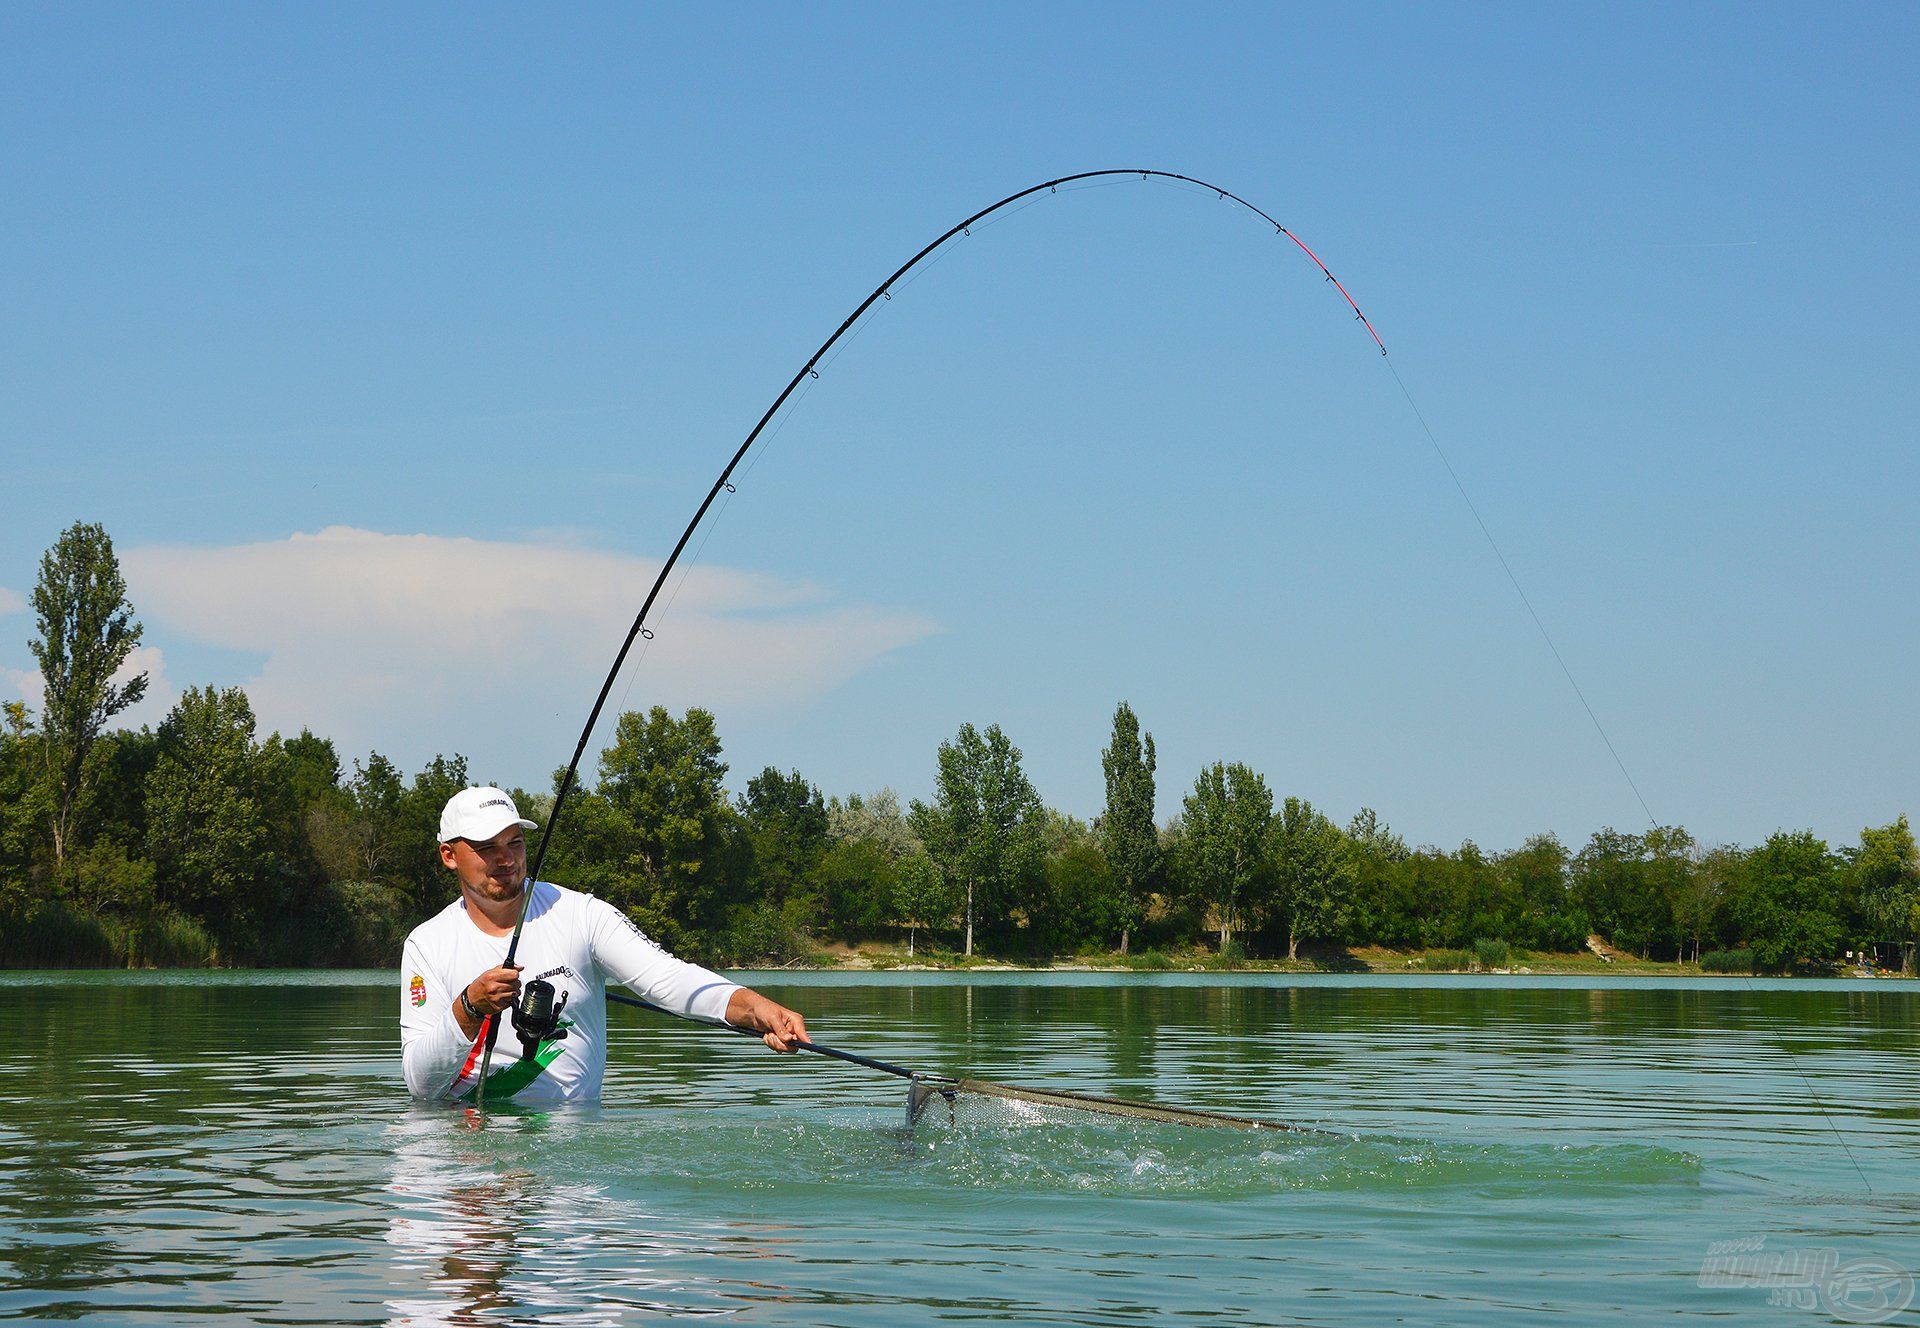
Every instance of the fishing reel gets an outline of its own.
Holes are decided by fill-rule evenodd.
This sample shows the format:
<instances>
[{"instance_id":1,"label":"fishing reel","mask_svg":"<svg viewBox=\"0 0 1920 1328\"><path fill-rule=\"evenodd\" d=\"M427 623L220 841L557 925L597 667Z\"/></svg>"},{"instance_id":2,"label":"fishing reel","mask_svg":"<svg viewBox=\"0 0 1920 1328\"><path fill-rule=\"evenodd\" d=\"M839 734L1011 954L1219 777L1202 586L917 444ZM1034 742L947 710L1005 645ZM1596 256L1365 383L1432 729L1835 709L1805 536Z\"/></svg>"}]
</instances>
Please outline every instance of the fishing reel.
<instances>
[{"instance_id":1,"label":"fishing reel","mask_svg":"<svg viewBox=\"0 0 1920 1328\"><path fill-rule=\"evenodd\" d=\"M554 1001L555 986L543 979L534 979L524 986L519 1002L512 1009L511 1022L523 1048L523 1059L533 1060L542 1041L564 1039L568 1031L559 1027L560 1018L568 999L566 994L561 995L557 1006Z\"/></svg>"}]
</instances>

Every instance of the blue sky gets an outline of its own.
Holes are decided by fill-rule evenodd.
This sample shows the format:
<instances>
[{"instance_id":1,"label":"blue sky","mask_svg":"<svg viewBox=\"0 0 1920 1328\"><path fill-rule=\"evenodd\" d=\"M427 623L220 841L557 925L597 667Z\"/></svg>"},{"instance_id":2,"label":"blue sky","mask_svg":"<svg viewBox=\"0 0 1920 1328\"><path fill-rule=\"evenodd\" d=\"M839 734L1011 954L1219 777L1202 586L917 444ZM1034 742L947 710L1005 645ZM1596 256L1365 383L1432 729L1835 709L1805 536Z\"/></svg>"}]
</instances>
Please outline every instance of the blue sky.
<instances>
[{"instance_id":1,"label":"blue sky","mask_svg":"<svg viewBox=\"0 0 1920 1328\"><path fill-rule=\"evenodd\" d=\"M1023 185L1073 171L1139 164L1211 179L1262 206L1310 242L1358 298L1659 819L1739 843L1802 825L1839 840L1916 808L1914 434L1917 13L1910 7L1227 6L496 8L8 6L0 22L0 435L10 519L0 526L0 691L33 695L26 594L40 553L71 520L103 521L124 554L160 703L188 684L246 685L269 728L312 724L353 756L375 747L407 765L462 750L482 777L537 785L564 760L626 620L718 467L806 354L884 274L954 220ZM930 788L934 746L966 720L1004 725L1051 803L1091 816L1112 705L1129 698L1160 742L1163 815L1208 761L1243 760L1342 819L1366 803L1414 840L1505 847L1544 829L1572 838L1645 820L1364 332L1292 246L1209 195L1136 182L1053 197L961 242L875 318L798 404L714 525L693 578L617 699L715 709L737 780L768 763L800 769L829 791Z\"/></svg>"}]
</instances>

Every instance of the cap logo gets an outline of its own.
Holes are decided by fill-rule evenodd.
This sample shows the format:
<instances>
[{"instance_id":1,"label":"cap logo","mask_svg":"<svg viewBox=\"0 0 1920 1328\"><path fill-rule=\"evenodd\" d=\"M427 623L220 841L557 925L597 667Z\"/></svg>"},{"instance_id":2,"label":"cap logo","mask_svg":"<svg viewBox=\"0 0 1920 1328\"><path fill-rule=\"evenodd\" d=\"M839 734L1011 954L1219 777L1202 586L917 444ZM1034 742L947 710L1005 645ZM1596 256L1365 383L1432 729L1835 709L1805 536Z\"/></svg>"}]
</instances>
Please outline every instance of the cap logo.
<instances>
[{"instance_id":1,"label":"cap logo","mask_svg":"<svg viewBox=\"0 0 1920 1328\"><path fill-rule=\"evenodd\" d=\"M481 807L503 806L511 808L511 804L507 799L501 798L496 798L485 801L480 804Z\"/></svg>"}]
</instances>

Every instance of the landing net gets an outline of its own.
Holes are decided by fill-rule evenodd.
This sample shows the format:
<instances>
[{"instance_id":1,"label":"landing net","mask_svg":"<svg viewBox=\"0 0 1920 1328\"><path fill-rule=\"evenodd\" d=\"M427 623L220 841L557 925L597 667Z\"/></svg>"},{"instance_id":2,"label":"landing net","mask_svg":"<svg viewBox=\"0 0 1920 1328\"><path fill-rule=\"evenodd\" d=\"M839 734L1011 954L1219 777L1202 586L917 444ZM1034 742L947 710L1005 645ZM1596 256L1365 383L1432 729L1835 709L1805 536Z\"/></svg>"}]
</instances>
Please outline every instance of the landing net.
<instances>
[{"instance_id":1,"label":"landing net","mask_svg":"<svg viewBox=\"0 0 1920 1328\"><path fill-rule=\"evenodd\" d=\"M1313 1128L1221 1113L1061 1090L1031 1088L988 1081L915 1073L908 1082L907 1123L909 1130L1021 1124L1085 1124L1089 1114L1190 1127L1280 1131L1307 1134L1329 1133Z\"/></svg>"}]
</instances>

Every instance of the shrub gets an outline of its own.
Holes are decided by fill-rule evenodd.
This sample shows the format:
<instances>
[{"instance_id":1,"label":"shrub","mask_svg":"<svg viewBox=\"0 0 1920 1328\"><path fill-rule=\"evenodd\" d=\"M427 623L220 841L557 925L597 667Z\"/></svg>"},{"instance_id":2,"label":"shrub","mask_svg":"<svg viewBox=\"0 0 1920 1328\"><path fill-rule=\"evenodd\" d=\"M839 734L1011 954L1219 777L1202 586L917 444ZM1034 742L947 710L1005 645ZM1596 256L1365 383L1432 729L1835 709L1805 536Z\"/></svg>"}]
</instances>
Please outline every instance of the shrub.
<instances>
[{"instance_id":1,"label":"shrub","mask_svg":"<svg viewBox=\"0 0 1920 1328\"><path fill-rule=\"evenodd\" d=\"M1506 940L1481 938L1474 942L1474 955L1482 969L1491 969L1509 966L1511 951Z\"/></svg>"},{"instance_id":2,"label":"shrub","mask_svg":"<svg viewBox=\"0 0 1920 1328\"><path fill-rule=\"evenodd\" d=\"M1714 973L1751 975L1755 970L1755 952L1751 949L1709 951L1701 955L1699 963L1703 970Z\"/></svg>"},{"instance_id":3,"label":"shrub","mask_svg":"<svg viewBox=\"0 0 1920 1328\"><path fill-rule=\"evenodd\" d=\"M1168 971L1176 967L1172 959L1159 949L1151 949L1141 952L1114 957L1118 965L1129 970L1144 971Z\"/></svg>"},{"instance_id":4,"label":"shrub","mask_svg":"<svg viewBox=\"0 0 1920 1328\"><path fill-rule=\"evenodd\" d=\"M1245 946L1237 937L1230 940L1217 954L1207 957L1203 962L1204 967L1211 970L1231 970L1239 968L1248 957Z\"/></svg>"},{"instance_id":5,"label":"shrub","mask_svg":"<svg viewBox=\"0 0 1920 1328\"><path fill-rule=\"evenodd\" d=\"M736 967L761 966L784 966L816 962L814 946L795 923L789 913L771 900L765 900L734 912L726 927L715 940L713 948L718 963Z\"/></svg>"},{"instance_id":6,"label":"shrub","mask_svg":"<svg viewBox=\"0 0 1920 1328\"><path fill-rule=\"evenodd\" d=\"M1424 968L1431 971L1468 972L1472 970L1475 957L1471 951L1460 949L1441 949L1429 951L1422 956L1421 964Z\"/></svg>"},{"instance_id":7,"label":"shrub","mask_svg":"<svg viewBox=\"0 0 1920 1328\"><path fill-rule=\"evenodd\" d=\"M128 928L125 961L128 967L208 967L212 965L216 946L204 929L192 919L163 910Z\"/></svg>"},{"instance_id":8,"label":"shrub","mask_svg":"<svg viewBox=\"0 0 1920 1328\"><path fill-rule=\"evenodd\" d=\"M77 911L58 901L49 901L22 913L0 919L0 966L19 968L116 967L124 963L125 934L98 917Z\"/></svg>"}]
</instances>

